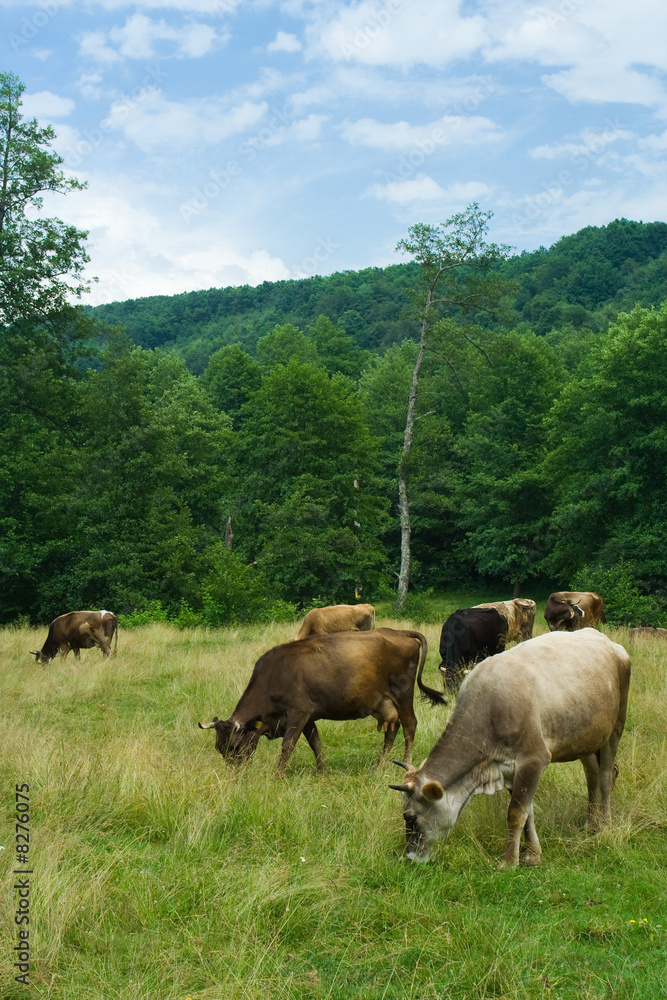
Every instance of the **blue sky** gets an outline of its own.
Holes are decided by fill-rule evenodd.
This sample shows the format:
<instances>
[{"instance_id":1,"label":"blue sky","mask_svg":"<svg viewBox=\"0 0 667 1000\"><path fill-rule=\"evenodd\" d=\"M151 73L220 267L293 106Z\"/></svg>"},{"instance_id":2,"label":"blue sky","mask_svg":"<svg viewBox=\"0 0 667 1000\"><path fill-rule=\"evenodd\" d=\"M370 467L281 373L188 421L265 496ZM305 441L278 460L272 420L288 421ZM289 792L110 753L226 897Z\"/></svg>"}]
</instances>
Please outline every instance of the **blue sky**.
<instances>
[{"instance_id":1,"label":"blue sky","mask_svg":"<svg viewBox=\"0 0 667 1000\"><path fill-rule=\"evenodd\" d=\"M619 216L644 221L667 220L667 7L662 0L548 0L542 5L516 0L361 0L353 3L305 0L148 0L141 4L111 0L0 0L3 21L1 69L14 71L26 85L24 112L54 126L66 168L89 185L86 191L45 200L45 210L89 231L90 273L99 279L87 299L90 303L398 263L395 244L415 221L439 223L474 200L493 213L490 238L529 251L588 225L602 225Z\"/></svg>"}]
</instances>

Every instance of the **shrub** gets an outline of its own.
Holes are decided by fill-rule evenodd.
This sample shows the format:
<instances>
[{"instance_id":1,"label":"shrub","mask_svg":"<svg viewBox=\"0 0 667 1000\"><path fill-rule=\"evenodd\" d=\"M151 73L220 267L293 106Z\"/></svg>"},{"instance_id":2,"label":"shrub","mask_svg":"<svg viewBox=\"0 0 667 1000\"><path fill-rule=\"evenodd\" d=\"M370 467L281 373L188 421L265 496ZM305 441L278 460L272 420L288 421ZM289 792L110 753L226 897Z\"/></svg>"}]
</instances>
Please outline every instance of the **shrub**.
<instances>
[{"instance_id":1,"label":"shrub","mask_svg":"<svg viewBox=\"0 0 667 1000\"><path fill-rule=\"evenodd\" d=\"M667 610L662 602L657 598L642 592L633 574L631 565L621 558L612 568L586 567L577 575L572 585L573 590L598 592L603 598L605 614L608 623L613 626L621 626L634 627L644 625L660 626L667 618Z\"/></svg>"},{"instance_id":2,"label":"shrub","mask_svg":"<svg viewBox=\"0 0 667 1000\"><path fill-rule=\"evenodd\" d=\"M169 621L169 613L158 599L147 603L143 609L136 609L132 612L128 614L119 614L118 619L119 627L124 628L133 628L155 623L165 623Z\"/></svg>"}]
</instances>

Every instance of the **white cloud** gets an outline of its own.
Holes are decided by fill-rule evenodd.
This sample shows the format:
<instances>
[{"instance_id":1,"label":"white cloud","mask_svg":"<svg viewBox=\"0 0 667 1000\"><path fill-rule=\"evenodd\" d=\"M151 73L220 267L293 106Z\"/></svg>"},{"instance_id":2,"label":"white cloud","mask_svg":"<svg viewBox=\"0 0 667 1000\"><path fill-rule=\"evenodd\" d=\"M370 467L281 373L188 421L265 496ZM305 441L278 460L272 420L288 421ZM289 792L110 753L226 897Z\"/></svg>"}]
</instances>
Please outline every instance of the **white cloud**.
<instances>
[{"instance_id":1,"label":"white cloud","mask_svg":"<svg viewBox=\"0 0 667 1000\"><path fill-rule=\"evenodd\" d=\"M270 52L283 52L292 53L302 50L302 45L296 35L279 30L274 41L268 44L267 49Z\"/></svg>"},{"instance_id":2,"label":"white cloud","mask_svg":"<svg viewBox=\"0 0 667 1000\"><path fill-rule=\"evenodd\" d=\"M429 152L434 152L436 148L445 146L453 141L457 143L481 143L500 138L502 134L498 126L489 119L481 116L453 116L447 115L436 121L423 126L415 126L405 121L389 124L382 123L368 118L353 122L345 122L341 129L342 138L354 145L362 145L396 152L416 148Z\"/></svg>"},{"instance_id":3,"label":"white cloud","mask_svg":"<svg viewBox=\"0 0 667 1000\"><path fill-rule=\"evenodd\" d=\"M329 119L327 115L312 114L303 119L297 119L290 125L282 128L282 123L277 119L279 126L274 132L273 136L264 144L270 147L291 141L299 143L308 143L316 141L320 138L322 124Z\"/></svg>"},{"instance_id":4,"label":"white cloud","mask_svg":"<svg viewBox=\"0 0 667 1000\"><path fill-rule=\"evenodd\" d=\"M637 145L640 148L657 152L661 152L667 150L667 130L660 135L651 135L639 140Z\"/></svg>"},{"instance_id":5,"label":"white cloud","mask_svg":"<svg viewBox=\"0 0 667 1000\"><path fill-rule=\"evenodd\" d=\"M281 260L262 247L244 248L248 236L233 230L233 224L221 228L219 218L203 219L200 226L184 227L178 215L163 214L160 209L165 202L173 203L174 191L151 182L137 183L130 175L111 180L101 175L88 176L89 190L70 195L65 203L57 202L59 215L67 222L90 231L88 246L92 260L87 271L100 279L84 299L88 305L120 299L237 284L257 284L265 280L280 280L289 277L289 270ZM48 195L44 209L48 215L55 207L48 204Z\"/></svg>"},{"instance_id":6,"label":"white cloud","mask_svg":"<svg viewBox=\"0 0 667 1000\"><path fill-rule=\"evenodd\" d=\"M628 141L636 138L635 133L617 126L608 129L603 132L587 129L582 132L577 140L553 145L547 144L529 149L529 156L533 159L541 159L554 160L566 157L574 158L583 156L594 158L600 155L612 144L618 141Z\"/></svg>"},{"instance_id":7,"label":"white cloud","mask_svg":"<svg viewBox=\"0 0 667 1000\"><path fill-rule=\"evenodd\" d=\"M410 0L409 4L400 0L388 0L381 6L373 0L363 0L340 10L340 4L335 5L335 13L328 21L321 14L308 30L309 54L314 57L326 56L335 61L346 60L371 65L393 65L405 67L413 65L444 66L453 61L471 56L486 40L485 18L479 14L464 17L459 13L460 0Z\"/></svg>"},{"instance_id":8,"label":"white cloud","mask_svg":"<svg viewBox=\"0 0 667 1000\"><path fill-rule=\"evenodd\" d=\"M93 32L84 32L79 37L80 54L83 58L88 59L96 63L109 64L121 61L122 58L117 51L109 47L106 43L106 33L102 30L98 30Z\"/></svg>"},{"instance_id":9,"label":"white cloud","mask_svg":"<svg viewBox=\"0 0 667 1000\"><path fill-rule=\"evenodd\" d=\"M227 34L219 36L211 26L198 23L194 23L181 30L179 40L181 54L185 57L198 58L211 52L217 43L217 47L227 43L231 36Z\"/></svg>"},{"instance_id":10,"label":"white cloud","mask_svg":"<svg viewBox=\"0 0 667 1000\"><path fill-rule=\"evenodd\" d=\"M140 149L147 152L163 147L180 150L197 144L213 145L233 134L241 132L257 123L267 111L267 104L246 101L230 109L224 99L211 98L180 102L173 102L166 99L159 90L146 89L134 100L123 98L112 105L108 118L111 129L120 131Z\"/></svg>"},{"instance_id":11,"label":"white cloud","mask_svg":"<svg viewBox=\"0 0 667 1000\"><path fill-rule=\"evenodd\" d=\"M543 82L570 101L614 101L666 107L667 93L654 70L667 70L667 54L663 41L667 30L667 9L661 0L637 0L631 4L610 4L605 0L569 0L544 6L536 6L526 0L508 1L487 10L490 39L482 54L490 61L521 60L558 68L557 72L543 76Z\"/></svg>"},{"instance_id":12,"label":"white cloud","mask_svg":"<svg viewBox=\"0 0 667 1000\"><path fill-rule=\"evenodd\" d=\"M31 94L24 93L22 99L22 111L27 118L49 119L65 117L71 114L75 107L74 101L69 98L65 98L48 91L42 91Z\"/></svg>"},{"instance_id":13,"label":"white cloud","mask_svg":"<svg viewBox=\"0 0 667 1000\"><path fill-rule=\"evenodd\" d=\"M589 60L586 64L542 77L543 82L571 102L613 102L667 107L667 92L661 81L653 76L619 65L615 66L604 60L599 64Z\"/></svg>"},{"instance_id":14,"label":"white cloud","mask_svg":"<svg viewBox=\"0 0 667 1000\"><path fill-rule=\"evenodd\" d=\"M197 58L207 54L217 45L226 44L230 36L226 34L218 35L215 29L209 25L193 22L177 27L162 20L153 20L141 12L136 12L127 18L123 26L114 25L107 33L102 29L92 32L85 32L80 37L81 55L98 62L108 64L124 59L153 59L156 54L156 47L159 42L174 42L176 54L186 58Z\"/></svg>"},{"instance_id":15,"label":"white cloud","mask_svg":"<svg viewBox=\"0 0 667 1000\"><path fill-rule=\"evenodd\" d=\"M429 176L418 173L414 179L390 182L384 185L376 184L371 186L366 190L365 195L402 206L422 202L439 202L455 206L468 204L472 201L489 196L490 192L488 185L474 181L450 184L447 188L443 188Z\"/></svg>"},{"instance_id":16,"label":"white cloud","mask_svg":"<svg viewBox=\"0 0 667 1000\"><path fill-rule=\"evenodd\" d=\"M499 237L526 247L551 244L565 234L573 233L587 226L601 226L616 218L622 217L650 222L660 217L656 206L664 205L667 200L667 180L663 177L638 186L636 175L620 179L610 186L595 177L578 188L574 179L570 183L545 185L542 190L517 200L509 199L505 205L509 226Z\"/></svg>"}]
</instances>

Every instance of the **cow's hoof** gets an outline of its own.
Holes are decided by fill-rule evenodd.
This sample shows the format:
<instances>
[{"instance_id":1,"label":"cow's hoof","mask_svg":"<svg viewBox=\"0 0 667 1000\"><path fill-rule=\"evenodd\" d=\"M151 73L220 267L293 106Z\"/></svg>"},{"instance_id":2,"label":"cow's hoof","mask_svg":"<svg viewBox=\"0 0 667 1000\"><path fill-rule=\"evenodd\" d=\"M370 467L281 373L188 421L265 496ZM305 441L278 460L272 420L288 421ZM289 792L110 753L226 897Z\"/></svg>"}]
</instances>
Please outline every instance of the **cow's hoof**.
<instances>
[{"instance_id":1,"label":"cow's hoof","mask_svg":"<svg viewBox=\"0 0 667 1000\"><path fill-rule=\"evenodd\" d=\"M503 858L499 862L497 868L499 870L516 868L518 864L518 859L512 859L510 860Z\"/></svg>"},{"instance_id":2,"label":"cow's hoof","mask_svg":"<svg viewBox=\"0 0 667 1000\"><path fill-rule=\"evenodd\" d=\"M538 867L541 863L541 855L530 851L526 851L521 858L520 863L522 867Z\"/></svg>"}]
</instances>

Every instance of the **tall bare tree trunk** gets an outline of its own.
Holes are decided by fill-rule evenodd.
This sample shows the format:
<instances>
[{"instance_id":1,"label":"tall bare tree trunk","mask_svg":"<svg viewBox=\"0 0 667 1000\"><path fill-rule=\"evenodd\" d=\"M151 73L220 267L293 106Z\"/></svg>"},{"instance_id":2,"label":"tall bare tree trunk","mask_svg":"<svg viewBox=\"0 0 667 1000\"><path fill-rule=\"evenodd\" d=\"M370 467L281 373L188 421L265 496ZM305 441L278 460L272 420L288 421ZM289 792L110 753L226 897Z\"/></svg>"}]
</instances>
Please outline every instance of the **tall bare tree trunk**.
<instances>
[{"instance_id":1,"label":"tall bare tree trunk","mask_svg":"<svg viewBox=\"0 0 667 1000\"><path fill-rule=\"evenodd\" d=\"M429 287L422 325L421 336L418 355L413 372L409 396L403 447L399 464L398 485L398 501L401 531L401 559L398 583L397 607L402 608L406 601L409 585L411 552L410 547L411 534L410 507L408 492L408 461L412 446L414 425L416 417L416 406L418 379L424 356L427 330L428 314L431 304L431 290Z\"/></svg>"}]
</instances>

